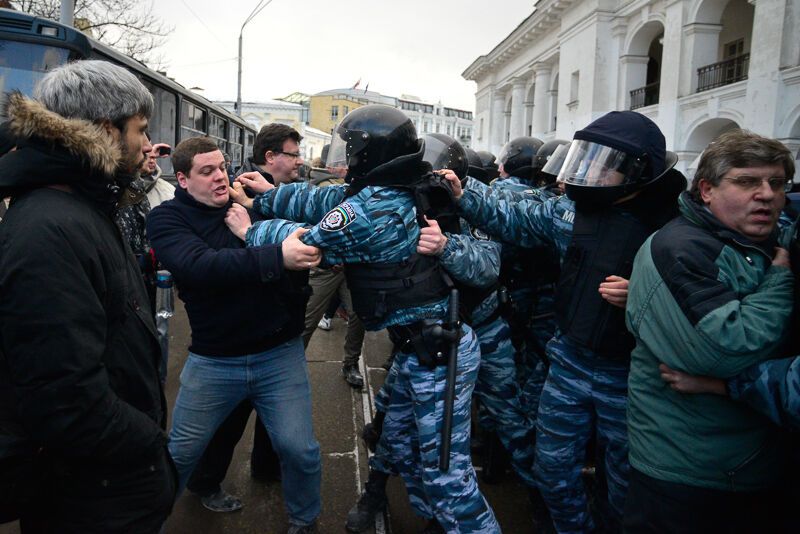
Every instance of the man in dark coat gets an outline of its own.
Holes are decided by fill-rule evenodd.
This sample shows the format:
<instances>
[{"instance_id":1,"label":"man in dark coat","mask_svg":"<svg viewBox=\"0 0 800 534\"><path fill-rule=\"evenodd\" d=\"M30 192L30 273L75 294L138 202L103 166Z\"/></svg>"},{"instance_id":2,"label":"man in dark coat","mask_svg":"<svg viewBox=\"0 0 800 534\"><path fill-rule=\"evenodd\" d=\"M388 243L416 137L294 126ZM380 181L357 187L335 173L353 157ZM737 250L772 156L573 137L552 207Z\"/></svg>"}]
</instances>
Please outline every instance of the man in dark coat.
<instances>
[{"instance_id":1,"label":"man in dark coat","mask_svg":"<svg viewBox=\"0 0 800 534\"><path fill-rule=\"evenodd\" d=\"M174 469L165 447L166 404L158 377L160 353L153 317L137 263L112 219L121 192L132 181L150 146L144 133L154 105L149 91L127 70L102 61L80 61L50 71L38 84L34 101L13 93L8 99L9 126L17 137L17 150L0 158L0 197L12 196L12 202L0 229L0 514L5 522L20 517L22 532L157 533L172 507L176 485Z\"/></svg>"}]
</instances>

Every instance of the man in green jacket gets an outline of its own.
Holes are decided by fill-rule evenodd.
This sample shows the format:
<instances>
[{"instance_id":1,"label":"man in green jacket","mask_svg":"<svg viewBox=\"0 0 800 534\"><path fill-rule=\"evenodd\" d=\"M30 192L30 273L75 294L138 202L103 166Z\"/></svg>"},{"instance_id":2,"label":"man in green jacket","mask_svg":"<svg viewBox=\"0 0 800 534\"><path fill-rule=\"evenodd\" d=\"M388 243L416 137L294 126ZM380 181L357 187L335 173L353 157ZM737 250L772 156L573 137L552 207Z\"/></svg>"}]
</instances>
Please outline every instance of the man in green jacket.
<instances>
[{"instance_id":1,"label":"man in green jacket","mask_svg":"<svg viewBox=\"0 0 800 534\"><path fill-rule=\"evenodd\" d=\"M775 521L776 490L786 463L785 444L777 428L759 414L727 398L711 395L685 395L673 390L659 378L659 363L693 374L730 378L756 363L780 357L793 307L793 282L787 250L779 247L777 223L794 170L793 156L782 143L740 130L724 134L705 149L691 191L679 197L681 215L648 239L637 254L629 289L625 321L638 342L633 352L629 380L628 415L631 474L625 513L625 532L754 532Z\"/></svg>"}]
</instances>

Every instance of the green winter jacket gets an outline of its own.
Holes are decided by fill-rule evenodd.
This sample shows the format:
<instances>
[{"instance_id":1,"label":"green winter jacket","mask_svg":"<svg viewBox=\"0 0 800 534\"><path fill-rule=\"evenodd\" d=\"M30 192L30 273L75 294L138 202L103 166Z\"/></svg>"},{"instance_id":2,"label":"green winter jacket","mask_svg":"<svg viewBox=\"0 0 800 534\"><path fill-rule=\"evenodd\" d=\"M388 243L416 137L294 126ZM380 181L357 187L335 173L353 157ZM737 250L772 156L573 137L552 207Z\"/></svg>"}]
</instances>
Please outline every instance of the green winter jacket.
<instances>
[{"instance_id":1,"label":"green winter jacket","mask_svg":"<svg viewBox=\"0 0 800 534\"><path fill-rule=\"evenodd\" d=\"M721 224L711 213L684 193L679 200L682 214L648 239L637 254L631 278L625 320L637 343L633 351L629 379L628 419L631 466L656 479L700 487L736 491L750 491L768 488L776 482L786 464L780 432L769 420L747 407L726 397L707 394L682 394L674 391L660 378L659 363L693 374L728 378L759 362L778 357L787 332L793 304L793 277L789 269L771 266L776 239L756 244Z\"/></svg>"}]
</instances>

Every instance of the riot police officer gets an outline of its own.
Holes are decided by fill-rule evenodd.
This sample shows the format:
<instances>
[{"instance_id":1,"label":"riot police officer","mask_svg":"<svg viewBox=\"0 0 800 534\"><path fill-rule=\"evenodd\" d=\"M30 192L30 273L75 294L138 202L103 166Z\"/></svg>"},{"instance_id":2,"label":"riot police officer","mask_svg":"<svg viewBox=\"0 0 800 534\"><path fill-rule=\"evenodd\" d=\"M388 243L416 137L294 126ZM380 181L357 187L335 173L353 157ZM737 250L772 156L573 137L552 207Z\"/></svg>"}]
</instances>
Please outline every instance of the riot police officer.
<instances>
[{"instance_id":1,"label":"riot police officer","mask_svg":"<svg viewBox=\"0 0 800 534\"><path fill-rule=\"evenodd\" d=\"M430 531L499 533L500 529L491 509L478 488L469 453L470 402L480 359L476 335L464 324L458 344L458 364L449 473L440 471L438 466L442 412L441 394L445 371L438 356L449 351L435 335L447 313L449 288L437 259L415 253L420 233L413 193L407 188L431 170L422 160L424 149L410 120L398 109L381 105L368 105L350 112L337 128L329 151L327 167L347 167L347 185L316 188L306 183L285 185L255 197L254 206L261 214L315 224L301 239L307 244L320 247L328 264L343 262L355 310L368 330L388 329L407 341L393 363L397 372L379 446L385 446L393 468L404 478L412 507L418 514L431 520ZM246 238L248 245L277 242L297 225L279 220L262 221L252 228L242 214L243 210L233 210L229 218L234 233Z\"/></svg>"},{"instance_id":2,"label":"riot police officer","mask_svg":"<svg viewBox=\"0 0 800 534\"><path fill-rule=\"evenodd\" d=\"M626 492L628 471L625 409L629 360L633 341L624 324L624 306L633 258L645 238L677 213L676 197L686 182L681 174L670 170L677 159L666 152L664 136L651 120L633 111L608 113L576 133L560 174L565 178L567 195L544 200L533 198L510 200L483 190L480 184L471 183L460 198L459 209L467 220L506 240L526 246L548 245L558 252L562 264L556 295L557 332L546 347L550 368L538 411L535 474L558 531L591 531L595 526L580 477L590 433L596 428L607 478L611 528L618 528ZM461 192L459 182L451 178L457 198Z\"/></svg>"}]
</instances>

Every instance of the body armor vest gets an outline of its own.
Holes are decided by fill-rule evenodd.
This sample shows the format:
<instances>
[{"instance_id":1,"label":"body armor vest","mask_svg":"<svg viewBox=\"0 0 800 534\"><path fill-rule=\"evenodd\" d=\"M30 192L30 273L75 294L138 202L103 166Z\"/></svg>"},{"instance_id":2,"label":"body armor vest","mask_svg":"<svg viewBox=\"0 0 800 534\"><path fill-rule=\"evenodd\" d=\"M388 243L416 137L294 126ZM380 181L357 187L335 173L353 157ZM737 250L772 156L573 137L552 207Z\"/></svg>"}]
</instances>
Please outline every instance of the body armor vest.
<instances>
[{"instance_id":1,"label":"body armor vest","mask_svg":"<svg viewBox=\"0 0 800 534\"><path fill-rule=\"evenodd\" d=\"M431 257L414 254L405 261L394 263L358 263L348 264L345 270L345 275L352 299L354 310L360 319L368 323L382 322L390 313L403 309L422 306L442 300L448 295L449 287L443 271L437 259Z\"/></svg>"},{"instance_id":2,"label":"body armor vest","mask_svg":"<svg viewBox=\"0 0 800 534\"><path fill-rule=\"evenodd\" d=\"M627 330L625 324L625 310L610 304L598 292L599 286L607 276L614 275L629 279L637 251L652 232L656 230L630 214L616 208L595 211L576 210L571 241L564 258L556 293L556 318L560 331L579 344L601 354L619 359L628 357L635 344L634 338Z\"/></svg>"}]
</instances>

